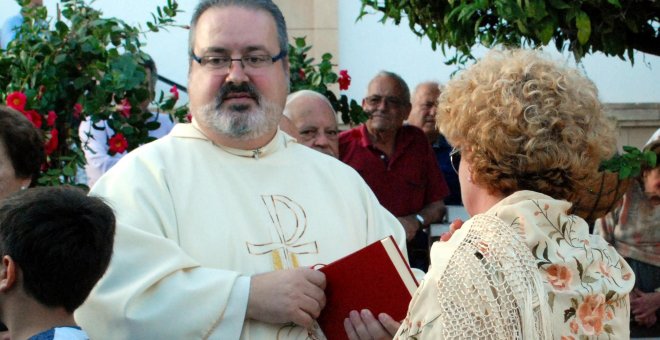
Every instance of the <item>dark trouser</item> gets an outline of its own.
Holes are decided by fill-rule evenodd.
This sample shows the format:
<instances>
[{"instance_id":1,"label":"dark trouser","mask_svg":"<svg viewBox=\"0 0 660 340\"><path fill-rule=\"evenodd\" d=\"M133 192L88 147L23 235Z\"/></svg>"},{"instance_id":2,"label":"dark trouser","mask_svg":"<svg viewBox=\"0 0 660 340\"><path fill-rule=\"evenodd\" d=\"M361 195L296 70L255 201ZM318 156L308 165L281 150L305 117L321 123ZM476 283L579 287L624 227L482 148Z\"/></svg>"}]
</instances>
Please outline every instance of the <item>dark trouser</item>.
<instances>
[{"instance_id":1,"label":"dark trouser","mask_svg":"<svg viewBox=\"0 0 660 340\"><path fill-rule=\"evenodd\" d=\"M426 272L429 266L429 237L427 233L420 228L417 232L414 237L411 241L407 242L407 251L410 264L411 267L420 269Z\"/></svg>"}]
</instances>

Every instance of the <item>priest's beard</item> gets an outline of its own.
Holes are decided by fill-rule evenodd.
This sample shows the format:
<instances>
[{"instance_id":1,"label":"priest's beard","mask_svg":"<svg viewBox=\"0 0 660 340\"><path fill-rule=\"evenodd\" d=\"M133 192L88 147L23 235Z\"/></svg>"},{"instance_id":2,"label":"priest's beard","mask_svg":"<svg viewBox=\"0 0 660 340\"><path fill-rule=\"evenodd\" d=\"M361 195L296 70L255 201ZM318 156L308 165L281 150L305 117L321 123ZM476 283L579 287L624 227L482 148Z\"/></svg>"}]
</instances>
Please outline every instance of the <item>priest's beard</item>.
<instances>
[{"instance_id":1,"label":"priest's beard","mask_svg":"<svg viewBox=\"0 0 660 340\"><path fill-rule=\"evenodd\" d=\"M235 139L244 141L256 139L276 130L282 113L282 108L276 104L262 97L254 87L254 86L248 83L238 85L230 84L224 84L214 101L201 107L199 111L202 123L222 135ZM255 100L256 105L236 104L224 104L224 100L229 95L236 92L247 93Z\"/></svg>"}]
</instances>

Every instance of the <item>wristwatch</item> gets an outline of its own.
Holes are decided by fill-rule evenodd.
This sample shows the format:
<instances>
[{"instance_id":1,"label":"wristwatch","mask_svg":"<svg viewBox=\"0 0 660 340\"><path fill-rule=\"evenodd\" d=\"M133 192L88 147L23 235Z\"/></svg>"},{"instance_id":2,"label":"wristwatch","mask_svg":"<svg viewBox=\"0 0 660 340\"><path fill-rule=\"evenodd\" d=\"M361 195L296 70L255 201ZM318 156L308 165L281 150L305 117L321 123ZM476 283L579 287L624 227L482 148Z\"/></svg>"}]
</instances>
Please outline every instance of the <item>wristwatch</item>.
<instances>
[{"instance_id":1,"label":"wristwatch","mask_svg":"<svg viewBox=\"0 0 660 340\"><path fill-rule=\"evenodd\" d=\"M422 227L424 227L426 225L425 220L422 215L418 214L415 217Z\"/></svg>"}]
</instances>

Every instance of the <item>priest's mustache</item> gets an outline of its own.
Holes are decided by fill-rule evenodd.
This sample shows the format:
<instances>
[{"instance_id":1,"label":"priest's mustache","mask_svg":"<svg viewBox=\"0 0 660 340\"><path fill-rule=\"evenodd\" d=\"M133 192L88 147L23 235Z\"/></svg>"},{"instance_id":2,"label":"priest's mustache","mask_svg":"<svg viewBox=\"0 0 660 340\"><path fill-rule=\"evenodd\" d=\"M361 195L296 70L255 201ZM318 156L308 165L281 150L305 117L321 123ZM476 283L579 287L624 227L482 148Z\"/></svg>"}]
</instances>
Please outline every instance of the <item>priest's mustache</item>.
<instances>
[{"instance_id":1,"label":"priest's mustache","mask_svg":"<svg viewBox=\"0 0 660 340\"><path fill-rule=\"evenodd\" d=\"M227 83L221 87L217 96L217 109L221 106L224 100L228 98L229 95L239 93L244 94L248 94L248 96L255 100L257 104L260 104L261 97L257 89L252 84L248 83L242 83L238 84L232 83Z\"/></svg>"}]
</instances>

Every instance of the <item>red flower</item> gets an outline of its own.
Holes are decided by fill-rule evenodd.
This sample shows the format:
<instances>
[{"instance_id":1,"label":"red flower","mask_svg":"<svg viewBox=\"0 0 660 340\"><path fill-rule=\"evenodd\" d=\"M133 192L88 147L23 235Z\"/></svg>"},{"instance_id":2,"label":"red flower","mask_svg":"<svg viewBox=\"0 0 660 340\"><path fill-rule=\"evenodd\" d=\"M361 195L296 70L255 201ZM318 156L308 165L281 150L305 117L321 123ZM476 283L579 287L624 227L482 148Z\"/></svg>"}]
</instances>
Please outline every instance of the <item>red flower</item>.
<instances>
[{"instance_id":1,"label":"red flower","mask_svg":"<svg viewBox=\"0 0 660 340\"><path fill-rule=\"evenodd\" d=\"M109 147L109 151L111 154L122 153L128 148L128 143L126 139L123 135L122 133L118 133L109 139L108 143Z\"/></svg>"},{"instance_id":2,"label":"red flower","mask_svg":"<svg viewBox=\"0 0 660 340\"><path fill-rule=\"evenodd\" d=\"M121 99L121 103L116 106L116 110L120 112L120 114L126 118L129 118L130 116L132 106L131 105L127 98Z\"/></svg>"},{"instance_id":3,"label":"red flower","mask_svg":"<svg viewBox=\"0 0 660 340\"><path fill-rule=\"evenodd\" d=\"M47 117L47 126L51 127L54 126L57 116L55 112L53 111L49 111Z\"/></svg>"},{"instance_id":4,"label":"red flower","mask_svg":"<svg viewBox=\"0 0 660 340\"><path fill-rule=\"evenodd\" d=\"M301 80L305 80L306 75L304 70L301 68L300 70L299 68L298 74Z\"/></svg>"},{"instance_id":5,"label":"red flower","mask_svg":"<svg viewBox=\"0 0 660 340\"><path fill-rule=\"evenodd\" d=\"M58 138L58 130L54 128L50 131L51 138L46 142L44 147L46 155L49 155L53 153L57 148L59 143Z\"/></svg>"},{"instance_id":6,"label":"red flower","mask_svg":"<svg viewBox=\"0 0 660 340\"><path fill-rule=\"evenodd\" d=\"M42 124L42 118L40 114L37 111L33 110L27 110L29 111L24 111L23 114L32 122L35 127L40 128L41 128Z\"/></svg>"},{"instance_id":7,"label":"red flower","mask_svg":"<svg viewBox=\"0 0 660 340\"><path fill-rule=\"evenodd\" d=\"M179 98L179 94L178 89L176 85L173 85L171 89L169 91L172 95L172 97L176 100L180 99Z\"/></svg>"},{"instance_id":8,"label":"red flower","mask_svg":"<svg viewBox=\"0 0 660 340\"><path fill-rule=\"evenodd\" d=\"M79 103L75 103L73 107L73 115L76 119L80 118L80 114L82 113L83 109L82 105Z\"/></svg>"},{"instance_id":9,"label":"red flower","mask_svg":"<svg viewBox=\"0 0 660 340\"><path fill-rule=\"evenodd\" d=\"M192 122L192 118L193 118L191 113L188 113L186 116L186 117L188 121L188 122Z\"/></svg>"},{"instance_id":10,"label":"red flower","mask_svg":"<svg viewBox=\"0 0 660 340\"><path fill-rule=\"evenodd\" d=\"M338 80L340 90L347 90L349 87L351 82L351 78L348 73L347 70L340 70L340 76Z\"/></svg>"},{"instance_id":11,"label":"red flower","mask_svg":"<svg viewBox=\"0 0 660 340\"><path fill-rule=\"evenodd\" d=\"M10 107L20 111L23 111L25 107L27 99L25 94L21 92L16 91L9 94L6 99L6 104Z\"/></svg>"}]
</instances>

